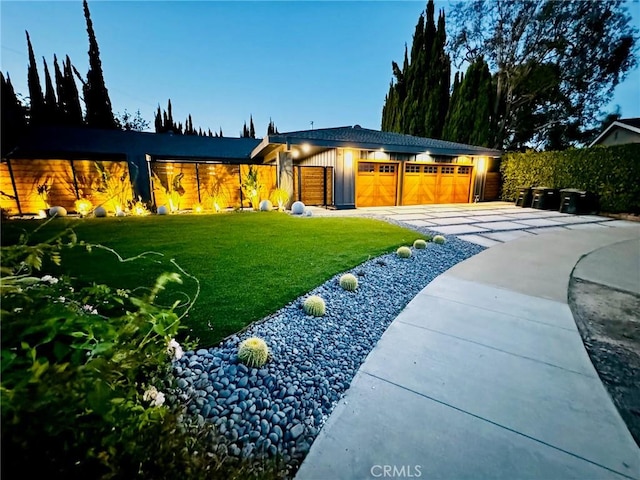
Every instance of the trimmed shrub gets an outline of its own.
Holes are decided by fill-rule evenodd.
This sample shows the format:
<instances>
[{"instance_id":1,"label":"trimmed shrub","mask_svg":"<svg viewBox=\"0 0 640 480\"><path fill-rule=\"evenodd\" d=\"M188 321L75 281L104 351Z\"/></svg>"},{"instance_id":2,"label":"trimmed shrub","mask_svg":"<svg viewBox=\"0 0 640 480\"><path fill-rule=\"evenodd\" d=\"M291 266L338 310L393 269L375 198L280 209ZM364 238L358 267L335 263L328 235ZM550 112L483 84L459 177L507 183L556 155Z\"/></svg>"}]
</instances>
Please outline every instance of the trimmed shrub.
<instances>
[{"instance_id":1,"label":"trimmed shrub","mask_svg":"<svg viewBox=\"0 0 640 480\"><path fill-rule=\"evenodd\" d=\"M326 306L324 300L318 296L314 295L309 297L304 301L303 306L304 311L308 315L315 316L319 317L324 315L326 311Z\"/></svg>"},{"instance_id":2,"label":"trimmed shrub","mask_svg":"<svg viewBox=\"0 0 640 480\"><path fill-rule=\"evenodd\" d=\"M258 368L263 366L267 362L269 354L269 350L267 345L263 339L256 337L251 337L240 343L238 351L238 359L243 363L252 368L254 367Z\"/></svg>"},{"instance_id":3,"label":"trimmed shrub","mask_svg":"<svg viewBox=\"0 0 640 480\"><path fill-rule=\"evenodd\" d=\"M305 209L305 205L304 203L300 201L295 201L297 202L294 202L291 208L291 210L292 214L296 215L300 215L304 214Z\"/></svg>"},{"instance_id":4,"label":"trimmed shrub","mask_svg":"<svg viewBox=\"0 0 640 480\"><path fill-rule=\"evenodd\" d=\"M433 237L433 243L439 244L443 244L446 242L446 238L443 236L441 235L437 235Z\"/></svg>"},{"instance_id":5,"label":"trimmed shrub","mask_svg":"<svg viewBox=\"0 0 640 480\"><path fill-rule=\"evenodd\" d=\"M410 248L405 246L403 246L398 248L396 252L399 257L402 258L407 258L411 257L412 253Z\"/></svg>"},{"instance_id":6,"label":"trimmed shrub","mask_svg":"<svg viewBox=\"0 0 640 480\"><path fill-rule=\"evenodd\" d=\"M416 249L423 249L427 248L427 243L425 240L421 239L418 239L414 241L413 246Z\"/></svg>"},{"instance_id":7,"label":"trimmed shrub","mask_svg":"<svg viewBox=\"0 0 640 480\"><path fill-rule=\"evenodd\" d=\"M503 156L501 164L502 184L502 200L514 201L521 187L544 186L561 189L572 188L593 192L599 195L601 210L611 212L640 212L640 161L640 143L606 147L600 146L582 149L572 149L556 152L542 152L510 153Z\"/></svg>"},{"instance_id":8,"label":"trimmed shrub","mask_svg":"<svg viewBox=\"0 0 640 480\"><path fill-rule=\"evenodd\" d=\"M358 286L358 279L352 274L343 274L339 280L339 284L344 290L349 291L355 291Z\"/></svg>"}]
</instances>

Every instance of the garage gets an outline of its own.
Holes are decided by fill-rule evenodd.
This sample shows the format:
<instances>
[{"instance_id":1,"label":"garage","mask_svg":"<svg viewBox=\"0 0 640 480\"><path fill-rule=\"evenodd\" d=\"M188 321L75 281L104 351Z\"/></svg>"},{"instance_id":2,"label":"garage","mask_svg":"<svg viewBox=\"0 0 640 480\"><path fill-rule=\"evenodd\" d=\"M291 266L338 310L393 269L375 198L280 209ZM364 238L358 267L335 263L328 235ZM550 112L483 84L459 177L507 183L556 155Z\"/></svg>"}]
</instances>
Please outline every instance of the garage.
<instances>
[{"instance_id":1,"label":"garage","mask_svg":"<svg viewBox=\"0 0 640 480\"><path fill-rule=\"evenodd\" d=\"M425 165L414 163L406 163L404 172L402 205L412 205L442 203L468 203L472 174L472 166L446 165Z\"/></svg>"},{"instance_id":2,"label":"garage","mask_svg":"<svg viewBox=\"0 0 640 480\"><path fill-rule=\"evenodd\" d=\"M395 206L398 181L398 164L393 163L358 162L356 206L360 207L381 206Z\"/></svg>"}]
</instances>

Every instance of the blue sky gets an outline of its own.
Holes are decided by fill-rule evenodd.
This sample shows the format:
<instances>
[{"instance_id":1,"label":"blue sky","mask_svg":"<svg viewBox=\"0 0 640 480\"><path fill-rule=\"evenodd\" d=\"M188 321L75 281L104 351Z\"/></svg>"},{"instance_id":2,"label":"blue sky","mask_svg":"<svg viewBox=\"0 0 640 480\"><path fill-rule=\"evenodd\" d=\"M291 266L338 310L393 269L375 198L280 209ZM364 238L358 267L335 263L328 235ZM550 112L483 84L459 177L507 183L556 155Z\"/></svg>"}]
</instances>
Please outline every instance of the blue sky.
<instances>
[{"instance_id":1,"label":"blue sky","mask_svg":"<svg viewBox=\"0 0 640 480\"><path fill-rule=\"evenodd\" d=\"M140 110L153 129L153 117L158 103L164 108L171 97L176 122L192 114L194 125L215 130L222 127L225 136L238 136L244 122L253 114L257 135L264 136L270 116L280 131L314 128L359 124L366 128L379 129L383 102L391 77L391 60L401 61L405 42L410 45L415 24L427 1L290 2L93 1L89 5L100 50L105 80L115 112ZM46 58L51 71L54 52L62 59L67 54L81 73L86 73L88 66L88 43L81 1L15 2L2 0L0 4L1 28L1 69L9 73L16 91L27 95L27 50L24 30L29 31L37 59ZM623 117L640 117L640 69L635 69L617 89L609 110L620 104ZM628 3L636 26L640 28L640 2ZM436 9L448 7L448 2L436 1ZM41 84L45 80L40 66Z\"/></svg>"}]
</instances>

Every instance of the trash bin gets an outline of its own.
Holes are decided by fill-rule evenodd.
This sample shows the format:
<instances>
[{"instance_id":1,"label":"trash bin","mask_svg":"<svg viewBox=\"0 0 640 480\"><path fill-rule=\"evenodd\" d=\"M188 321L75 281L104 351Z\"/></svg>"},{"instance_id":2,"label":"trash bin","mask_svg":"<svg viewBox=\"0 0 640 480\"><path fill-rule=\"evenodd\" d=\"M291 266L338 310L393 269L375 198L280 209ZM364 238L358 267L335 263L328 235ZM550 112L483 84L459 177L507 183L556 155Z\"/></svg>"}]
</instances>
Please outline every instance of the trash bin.
<instances>
[{"instance_id":1,"label":"trash bin","mask_svg":"<svg viewBox=\"0 0 640 480\"><path fill-rule=\"evenodd\" d=\"M559 209L560 203L560 198L559 191L556 189L544 187L534 187L532 190L532 208L547 210L555 210Z\"/></svg>"},{"instance_id":2,"label":"trash bin","mask_svg":"<svg viewBox=\"0 0 640 480\"><path fill-rule=\"evenodd\" d=\"M518 196L515 205L522 207L530 207L532 200L532 191L530 187L520 187Z\"/></svg>"},{"instance_id":3,"label":"trash bin","mask_svg":"<svg viewBox=\"0 0 640 480\"><path fill-rule=\"evenodd\" d=\"M598 196L591 192L574 189L562 189L560 192L560 205L559 210L561 213L578 214L582 214L597 213L599 209L598 206Z\"/></svg>"}]
</instances>

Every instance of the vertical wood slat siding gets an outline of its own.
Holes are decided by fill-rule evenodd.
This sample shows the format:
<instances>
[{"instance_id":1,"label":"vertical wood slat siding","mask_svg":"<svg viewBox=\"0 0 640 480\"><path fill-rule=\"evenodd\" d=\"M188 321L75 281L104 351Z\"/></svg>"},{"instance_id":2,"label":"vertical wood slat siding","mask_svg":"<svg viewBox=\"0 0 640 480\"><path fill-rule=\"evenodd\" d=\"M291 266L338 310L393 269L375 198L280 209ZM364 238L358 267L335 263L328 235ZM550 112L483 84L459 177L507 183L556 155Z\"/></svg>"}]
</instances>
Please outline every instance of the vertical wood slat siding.
<instances>
[{"instance_id":1,"label":"vertical wood slat siding","mask_svg":"<svg viewBox=\"0 0 640 480\"><path fill-rule=\"evenodd\" d=\"M18 214L20 209L18 203L18 198L11 198L17 196L14 190L14 186L12 181L10 168L8 163L0 163L0 193L0 208L4 209L11 215Z\"/></svg>"},{"instance_id":2,"label":"vertical wood slat siding","mask_svg":"<svg viewBox=\"0 0 640 480\"><path fill-rule=\"evenodd\" d=\"M331 167L335 167L336 163L337 155L337 149L331 149L311 156L299 162L299 166L316 166Z\"/></svg>"},{"instance_id":3,"label":"vertical wood slat siding","mask_svg":"<svg viewBox=\"0 0 640 480\"><path fill-rule=\"evenodd\" d=\"M117 208L125 209L128 202L133 201L133 195L130 180L128 163L123 161L103 161L99 162L112 179L112 185L116 188L106 189L100 172L95 161L89 160L73 160L73 166L77 188L78 197L87 199L91 201L93 207L102 206L110 213L115 213ZM120 179L125 179L121 183Z\"/></svg>"},{"instance_id":4,"label":"vertical wood slat siding","mask_svg":"<svg viewBox=\"0 0 640 480\"><path fill-rule=\"evenodd\" d=\"M484 192L484 201L494 200L498 200L500 192L500 172L487 172L486 175L486 180Z\"/></svg>"},{"instance_id":5,"label":"vertical wood slat siding","mask_svg":"<svg viewBox=\"0 0 640 480\"><path fill-rule=\"evenodd\" d=\"M294 166L294 199L299 200L308 205L333 205L333 167L307 166Z\"/></svg>"}]
</instances>

